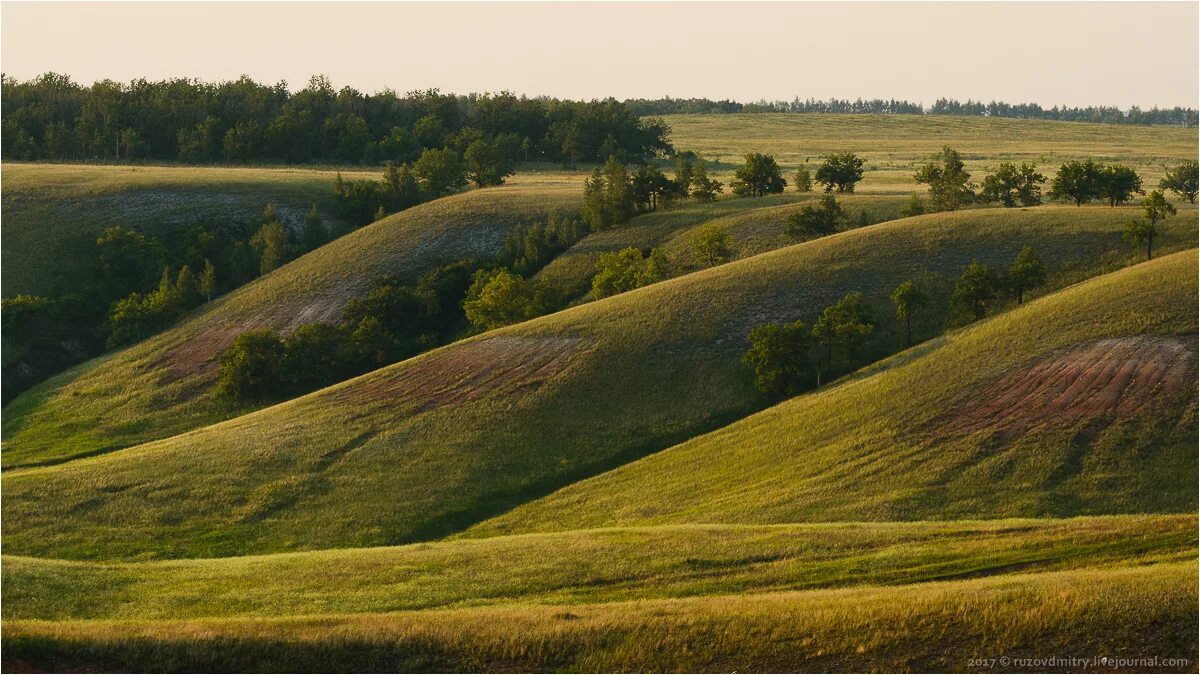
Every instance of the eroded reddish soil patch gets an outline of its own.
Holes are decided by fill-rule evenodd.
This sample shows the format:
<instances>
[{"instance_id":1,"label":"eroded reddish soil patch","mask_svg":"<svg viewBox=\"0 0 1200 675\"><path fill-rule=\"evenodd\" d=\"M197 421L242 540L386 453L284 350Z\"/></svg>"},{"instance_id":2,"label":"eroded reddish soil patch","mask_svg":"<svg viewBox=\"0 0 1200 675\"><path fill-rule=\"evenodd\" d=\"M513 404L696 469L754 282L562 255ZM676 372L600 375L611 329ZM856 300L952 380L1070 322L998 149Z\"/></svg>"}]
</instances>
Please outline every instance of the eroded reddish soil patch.
<instances>
[{"instance_id":1,"label":"eroded reddish soil patch","mask_svg":"<svg viewBox=\"0 0 1200 675\"><path fill-rule=\"evenodd\" d=\"M1022 431L1044 426L1070 429L1083 422L1119 419L1159 411L1170 401L1190 395L1190 405L1195 405L1197 379L1196 338L1157 336L1138 336L1097 341L1077 346L1032 363L1012 369L993 385L970 392L956 403L940 418L938 426L953 433L967 434L986 429Z\"/></svg>"},{"instance_id":2,"label":"eroded reddish soil patch","mask_svg":"<svg viewBox=\"0 0 1200 675\"><path fill-rule=\"evenodd\" d=\"M564 370L572 356L578 352L578 338L560 338L492 337L434 353L386 376L346 388L336 394L336 400L359 404L397 404L419 412L445 405L465 402L488 396L505 394L521 389L539 386Z\"/></svg>"}]
</instances>

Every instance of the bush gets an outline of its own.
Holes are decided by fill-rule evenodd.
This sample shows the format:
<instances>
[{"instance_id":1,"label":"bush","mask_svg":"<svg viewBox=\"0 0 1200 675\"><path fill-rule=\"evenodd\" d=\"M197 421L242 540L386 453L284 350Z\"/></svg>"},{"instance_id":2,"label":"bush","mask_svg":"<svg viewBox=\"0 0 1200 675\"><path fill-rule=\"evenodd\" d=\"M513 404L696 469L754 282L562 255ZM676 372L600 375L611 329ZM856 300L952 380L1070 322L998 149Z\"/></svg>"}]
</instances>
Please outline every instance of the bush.
<instances>
[{"instance_id":1,"label":"bush","mask_svg":"<svg viewBox=\"0 0 1200 675\"><path fill-rule=\"evenodd\" d=\"M653 249L645 257L638 248L629 247L617 252L610 252L602 254L596 264L592 285L592 296L598 299L635 289L668 278L668 266L665 256L657 249Z\"/></svg>"},{"instance_id":2,"label":"bush","mask_svg":"<svg viewBox=\"0 0 1200 675\"><path fill-rule=\"evenodd\" d=\"M809 353L811 338L806 325L801 320L789 323L768 323L755 327L749 335L750 347L743 356L742 361L753 370L755 377L755 386L761 392L773 397L777 397L794 394L811 385L813 374L813 368Z\"/></svg>"}]
</instances>

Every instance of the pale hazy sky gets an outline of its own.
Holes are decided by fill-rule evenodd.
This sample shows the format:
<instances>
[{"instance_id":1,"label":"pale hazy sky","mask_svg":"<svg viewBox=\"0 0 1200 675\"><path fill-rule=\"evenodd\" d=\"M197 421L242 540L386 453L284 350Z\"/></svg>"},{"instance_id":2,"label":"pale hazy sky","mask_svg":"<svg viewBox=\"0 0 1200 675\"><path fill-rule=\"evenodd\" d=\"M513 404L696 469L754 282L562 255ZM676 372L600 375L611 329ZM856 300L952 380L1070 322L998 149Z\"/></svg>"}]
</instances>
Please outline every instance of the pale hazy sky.
<instances>
[{"instance_id":1,"label":"pale hazy sky","mask_svg":"<svg viewBox=\"0 0 1200 675\"><path fill-rule=\"evenodd\" d=\"M75 3L3 2L0 70L23 80L49 70L69 74L78 81L186 76L218 81L245 74L264 82L286 81L297 90L315 73L364 91L436 88L455 93L501 90L572 98L690 96L741 100L839 97L902 98L931 104L938 96L1076 105L1198 106L1198 3L1103 2L1047 3L472 3Z\"/></svg>"}]
</instances>

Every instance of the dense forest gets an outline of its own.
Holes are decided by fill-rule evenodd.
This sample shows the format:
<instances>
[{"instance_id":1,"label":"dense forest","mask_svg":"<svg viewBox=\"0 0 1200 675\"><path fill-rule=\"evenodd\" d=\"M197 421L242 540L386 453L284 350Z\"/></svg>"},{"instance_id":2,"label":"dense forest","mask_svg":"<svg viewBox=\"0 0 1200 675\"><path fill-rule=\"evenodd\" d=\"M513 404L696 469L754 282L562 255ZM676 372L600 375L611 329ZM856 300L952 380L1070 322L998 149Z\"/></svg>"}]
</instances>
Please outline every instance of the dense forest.
<instances>
[{"instance_id":1,"label":"dense forest","mask_svg":"<svg viewBox=\"0 0 1200 675\"><path fill-rule=\"evenodd\" d=\"M903 100L863 99L849 100L837 99L821 100L796 98L791 101L764 101L741 103L728 100L714 101L707 99L675 99L667 97L660 99L635 99L624 101L633 113L640 116L675 114L704 114L769 112L891 114L979 116L1121 124L1197 126L1198 112L1194 109L1177 107L1166 109L1155 108L1143 110L1135 106L1125 111L1113 106L1068 107L1060 106L1046 108L1034 103L1009 104L1004 102L960 101L942 98L926 109L922 104Z\"/></svg>"},{"instance_id":2,"label":"dense forest","mask_svg":"<svg viewBox=\"0 0 1200 675\"><path fill-rule=\"evenodd\" d=\"M401 95L389 90L367 95L347 86L337 91L326 77L313 77L305 88L291 93L284 82L269 86L246 78L213 84L189 79L119 83L107 79L84 87L64 75L49 73L24 83L5 76L2 83L3 125L2 157L6 160L74 159L178 161L188 163L228 162L331 163L413 163L425 149L458 148L482 136L513 151L516 161L599 162L614 154L630 158L669 153L668 130L660 121L640 118L615 99L580 101L519 97L509 93L452 95L432 90Z\"/></svg>"}]
</instances>

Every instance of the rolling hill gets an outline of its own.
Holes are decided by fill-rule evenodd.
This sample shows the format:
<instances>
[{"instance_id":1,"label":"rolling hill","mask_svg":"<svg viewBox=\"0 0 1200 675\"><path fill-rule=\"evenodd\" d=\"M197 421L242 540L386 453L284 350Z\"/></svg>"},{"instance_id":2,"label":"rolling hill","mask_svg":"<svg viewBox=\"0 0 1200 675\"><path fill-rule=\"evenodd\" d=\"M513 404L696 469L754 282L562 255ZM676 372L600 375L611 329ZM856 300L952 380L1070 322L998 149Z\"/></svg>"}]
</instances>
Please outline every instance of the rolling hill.
<instances>
[{"instance_id":1,"label":"rolling hill","mask_svg":"<svg viewBox=\"0 0 1200 675\"><path fill-rule=\"evenodd\" d=\"M209 388L216 375L216 357L239 333L259 327L285 331L307 322L337 320L345 303L383 276L396 275L413 278L442 264L463 258L496 256L502 249L504 234L511 227L552 211L576 210L579 185L526 186L471 191L417 206L350 233L201 308L173 328L130 348L89 361L46 380L12 402L4 411L5 467L57 461L94 454L189 430L238 413L212 398Z\"/></svg>"},{"instance_id":2,"label":"rolling hill","mask_svg":"<svg viewBox=\"0 0 1200 675\"><path fill-rule=\"evenodd\" d=\"M474 528L476 535L623 525L699 522L762 523L825 520L903 520L1124 513L1194 512L1197 507L1197 315L1197 252L1188 250L1085 282L906 352L838 386L793 399L717 431L562 490Z\"/></svg>"},{"instance_id":3,"label":"rolling hill","mask_svg":"<svg viewBox=\"0 0 1200 675\"><path fill-rule=\"evenodd\" d=\"M934 296L918 333L927 338L945 325L948 284L973 258L1004 266L1027 244L1048 262L1051 289L1131 262L1121 232L1127 209L1047 207L1027 210L992 210L939 214L879 224L737 261L466 340L304 397L180 436L56 466L4 473L5 552L71 558L191 557L405 543L450 534L577 481L712 430L758 409L763 405L739 359L751 327L767 320L809 319L849 290L860 290L882 313L888 293L902 280L916 275ZM866 353L877 358L900 350L899 327L883 320ZM1161 251L1194 246L1194 227L1182 216L1164 232Z\"/></svg>"}]
</instances>

